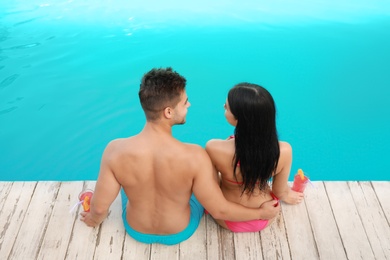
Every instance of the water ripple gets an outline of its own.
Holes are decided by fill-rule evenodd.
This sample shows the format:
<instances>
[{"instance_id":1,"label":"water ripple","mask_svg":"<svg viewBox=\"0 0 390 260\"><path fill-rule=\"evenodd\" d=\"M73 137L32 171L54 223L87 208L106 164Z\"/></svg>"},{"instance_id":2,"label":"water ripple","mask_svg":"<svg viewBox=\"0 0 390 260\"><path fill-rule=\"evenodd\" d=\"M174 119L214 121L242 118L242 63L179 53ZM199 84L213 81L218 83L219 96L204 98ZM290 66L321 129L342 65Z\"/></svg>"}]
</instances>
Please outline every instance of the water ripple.
<instances>
[{"instance_id":1,"label":"water ripple","mask_svg":"<svg viewBox=\"0 0 390 260\"><path fill-rule=\"evenodd\" d=\"M36 17L34 18L28 19L14 24L14 26L18 26L24 24L32 22L41 18L43 17Z\"/></svg>"},{"instance_id":2,"label":"water ripple","mask_svg":"<svg viewBox=\"0 0 390 260\"><path fill-rule=\"evenodd\" d=\"M7 40L9 36L9 34L8 30L4 27L0 27L0 42Z\"/></svg>"},{"instance_id":3,"label":"water ripple","mask_svg":"<svg viewBox=\"0 0 390 260\"><path fill-rule=\"evenodd\" d=\"M11 112L16 109L19 108L15 106L7 109L1 110L0 111L0 115L1 115Z\"/></svg>"},{"instance_id":4,"label":"water ripple","mask_svg":"<svg viewBox=\"0 0 390 260\"><path fill-rule=\"evenodd\" d=\"M19 74L16 74L12 75L4 79L0 84L0 89L2 89L8 86L14 82L20 75Z\"/></svg>"},{"instance_id":5,"label":"water ripple","mask_svg":"<svg viewBox=\"0 0 390 260\"><path fill-rule=\"evenodd\" d=\"M35 6L35 7L27 9L18 10L14 11L7 11L3 14L8 15L23 14L33 12L39 9L39 6Z\"/></svg>"},{"instance_id":6,"label":"water ripple","mask_svg":"<svg viewBox=\"0 0 390 260\"><path fill-rule=\"evenodd\" d=\"M17 97L15 100L7 102L9 103L7 104L12 104L20 101L24 99L24 97Z\"/></svg>"},{"instance_id":7,"label":"water ripple","mask_svg":"<svg viewBox=\"0 0 390 260\"><path fill-rule=\"evenodd\" d=\"M22 49L23 49L35 47L41 45L41 43L29 43L31 44L26 44L14 46L12 47L6 48L6 50Z\"/></svg>"}]
</instances>

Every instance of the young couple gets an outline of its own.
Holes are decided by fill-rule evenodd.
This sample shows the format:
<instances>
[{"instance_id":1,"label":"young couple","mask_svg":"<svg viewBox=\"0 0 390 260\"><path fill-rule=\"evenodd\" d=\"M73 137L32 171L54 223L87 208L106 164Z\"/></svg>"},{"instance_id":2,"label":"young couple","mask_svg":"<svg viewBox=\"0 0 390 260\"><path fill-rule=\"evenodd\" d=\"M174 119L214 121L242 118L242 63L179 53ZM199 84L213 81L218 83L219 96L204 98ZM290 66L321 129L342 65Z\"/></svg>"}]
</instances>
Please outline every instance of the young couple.
<instances>
[{"instance_id":1,"label":"young couple","mask_svg":"<svg viewBox=\"0 0 390 260\"><path fill-rule=\"evenodd\" d=\"M140 133L132 137L114 140L109 143L103 153L99 175L91 202L90 212L81 212L81 220L91 227L99 225L107 216L110 205L121 191L124 225L128 234L138 241L145 243L177 244L187 239L194 233L205 210L223 227L235 232L257 232L267 227L280 211L278 200L291 204L302 202L303 194L291 190L287 184L292 161L292 151L289 144L278 140L275 121L275 105L272 97L267 90L255 84L243 83L234 86L229 92L224 106L227 121L235 127L234 135L226 140L210 140L206 145L206 150L198 145L183 143L172 137L172 126L185 123L187 110L190 105L185 89L186 79L170 68L160 68L151 70L142 77L139 93L140 101L146 117L146 124ZM268 184L272 178L272 189Z\"/></svg>"}]
</instances>

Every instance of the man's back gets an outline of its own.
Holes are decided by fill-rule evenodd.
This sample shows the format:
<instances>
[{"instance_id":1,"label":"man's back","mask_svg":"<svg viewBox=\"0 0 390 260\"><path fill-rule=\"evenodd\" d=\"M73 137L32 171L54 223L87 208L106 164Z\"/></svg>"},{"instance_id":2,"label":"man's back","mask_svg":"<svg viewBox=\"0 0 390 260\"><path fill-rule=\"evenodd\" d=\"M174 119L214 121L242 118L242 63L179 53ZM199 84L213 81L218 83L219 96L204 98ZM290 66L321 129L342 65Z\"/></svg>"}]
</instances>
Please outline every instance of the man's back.
<instances>
[{"instance_id":1,"label":"man's back","mask_svg":"<svg viewBox=\"0 0 390 260\"><path fill-rule=\"evenodd\" d=\"M123 188L128 198L129 202L127 206L127 220L130 226L136 230L143 233L162 234L170 234L180 232L188 225L190 213L189 202L192 191L192 185L194 177L194 173L198 168L200 156L197 154L204 153L202 148L194 145L184 144L167 135L159 135L141 132L139 135L125 139L119 139L110 143L110 153L108 156L112 170L116 178Z\"/></svg>"}]
</instances>

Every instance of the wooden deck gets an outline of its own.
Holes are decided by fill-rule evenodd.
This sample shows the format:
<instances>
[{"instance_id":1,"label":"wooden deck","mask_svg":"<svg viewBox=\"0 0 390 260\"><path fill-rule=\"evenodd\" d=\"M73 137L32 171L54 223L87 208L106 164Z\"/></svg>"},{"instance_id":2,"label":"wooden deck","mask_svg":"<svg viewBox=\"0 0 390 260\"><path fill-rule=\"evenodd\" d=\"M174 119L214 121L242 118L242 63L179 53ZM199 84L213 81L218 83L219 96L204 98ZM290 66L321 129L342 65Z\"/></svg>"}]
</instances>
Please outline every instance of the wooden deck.
<instances>
[{"instance_id":1,"label":"wooden deck","mask_svg":"<svg viewBox=\"0 0 390 260\"><path fill-rule=\"evenodd\" d=\"M158 244L147 245L136 242L125 233L121 220L120 195L112 206L109 216L99 228L88 228L79 219L77 211L70 215L69 210L78 200L77 196L82 189L94 187L95 182L0 182L0 259L114 259L262 259L366 259L390 259L390 182L314 182L315 188L307 187L304 203L294 206L283 204L281 214L271 226L261 232L235 234L220 228L213 221L209 216L204 216L196 233L186 241L176 246L165 246Z\"/></svg>"}]
</instances>

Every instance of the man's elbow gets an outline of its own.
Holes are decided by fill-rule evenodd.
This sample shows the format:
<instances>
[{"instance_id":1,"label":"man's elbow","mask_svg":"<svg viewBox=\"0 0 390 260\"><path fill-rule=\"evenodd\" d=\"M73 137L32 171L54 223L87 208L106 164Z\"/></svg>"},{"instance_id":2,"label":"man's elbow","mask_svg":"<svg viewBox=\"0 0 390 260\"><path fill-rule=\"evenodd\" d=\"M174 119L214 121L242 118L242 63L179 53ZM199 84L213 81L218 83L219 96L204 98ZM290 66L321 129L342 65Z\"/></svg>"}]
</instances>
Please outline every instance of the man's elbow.
<instances>
[{"instance_id":1,"label":"man's elbow","mask_svg":"<svg viewBox=\"0 0 390 260\"><path fill-rule=\"evenodd\" d=\"M93 214L97 216L103 216L107 214L108 213L108 209L101 207L96 207L98 206L93 207L92 205L91 210L92 212L93 210Z\"/></svg>"}]
</instances>

